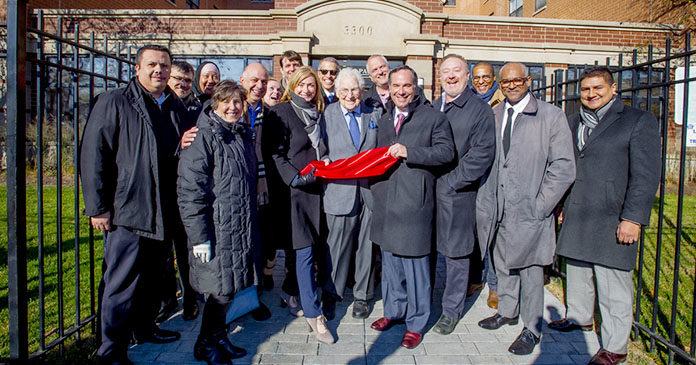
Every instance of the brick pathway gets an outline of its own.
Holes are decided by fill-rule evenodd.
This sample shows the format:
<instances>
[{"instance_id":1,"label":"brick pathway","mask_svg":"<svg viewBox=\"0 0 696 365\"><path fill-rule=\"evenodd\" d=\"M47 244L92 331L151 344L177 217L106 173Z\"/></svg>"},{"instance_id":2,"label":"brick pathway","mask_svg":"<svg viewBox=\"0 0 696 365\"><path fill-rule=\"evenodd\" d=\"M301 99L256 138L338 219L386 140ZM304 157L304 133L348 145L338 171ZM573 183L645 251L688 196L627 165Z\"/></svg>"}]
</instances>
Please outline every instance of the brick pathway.
<instances>
[{"instance_id":1,"label":"brick pathway","mask_svg":"<svg viewBox=\"0 0 696 365\"><path fill-rule=\"evenodd\" d=\"M357 320L351 317L352 295L348 292L342 302L337 305L336 318L329 322L329 327L337 337L337 343L330 345L320 344L308 333L306 321L302 318L295 318L285 309L280 307L279 285L282 281L282 257L279 257L275 278L276 288L270 292L265 292L261 299L271 310L273 315L268 321L256 322L248 315L234 322L231 326L229 337L231 342L246 349L249 354L244 358L234 360L235 364L465 364L585 364L599 347L596 335L592 332L558 333L544 326L542 340L530 356L516 356L507 352L508 347L522 329L521 321L517 326L506 326L494 331L483 330L476 324L479 320L496 313L486 306L487 288L467 300L467 312L451 335L443 336L430 331L425 334L423 341L418 347L409 350L399 347L406 325L398 325L387 331L381 333L370 328L370 324L382 315L382 303L380 294L369 319ZM136 363L149 364L198 364L191 352L199 329L200 319L190 322L182 321L180 312L162 324L163 328L180 331L183 339L174 343L162 345L148 344L133 346L129 352L130 359ZM441 313L440 299L442 294L444 278L444 261L440 258L435 289L435 301L428 327L434 325ZM559 318L564 312L562 303L545 290L545 322Z\"/></svg>"}]
</instances>

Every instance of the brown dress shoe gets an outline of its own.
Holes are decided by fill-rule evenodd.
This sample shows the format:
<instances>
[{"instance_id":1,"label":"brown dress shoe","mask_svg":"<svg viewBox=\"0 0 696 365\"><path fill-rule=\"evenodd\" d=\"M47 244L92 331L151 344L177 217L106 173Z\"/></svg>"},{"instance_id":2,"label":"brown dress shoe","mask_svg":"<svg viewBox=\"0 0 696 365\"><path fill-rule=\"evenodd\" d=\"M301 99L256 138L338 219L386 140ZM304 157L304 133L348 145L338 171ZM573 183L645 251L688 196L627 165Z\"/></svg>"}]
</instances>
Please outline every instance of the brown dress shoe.
<instances>
[{"instance_id":1,"label":"brown dress shoe","mask_svg":"<svg viewBox=\"0 0 696 365\"><path fill-rule=\"evenodd\" d=\"M383 317L371 323L371 328L376 330L379 331L383 331L387 330L393 326L395 324L399 323L403 323L403 321L399 320L391 320Z\"/></svg>"},{"instance_id":2,"label":"brown dress shoe","mask_svg":"<svg viewBox=\"0 0 696 365\"><path fill-rule=\"evenodd\" d=\"M410 349L414 348L418 346L422 340L422 335L420 334L409 331L407 331L404 336L401 345L403 347Z\"/></svg>"},{"instance_id":3,"label":"brown dress shoe","mask_svg":"<svg viewBox=\"0 0 696 365\"><path fill-rule=\"evenodd\" d=\"M490 307L488 308L497 309L498 307L498 296L496 291L491 290L488 297L487 304Z\"/></svg>"},{"instance_id":4,"label":"brown dress shoe","mask_svg":"<svg viewBox=\"0 0 696 365\"><path fill-rule=\"evenodd\" d=\"M467 291L466 296L469 297L473 295L478 291L482 290L484 288L484 284L482 283L478 283L476 284L469 284Z\"/></svg>"},{"instance_id":5,"label":"brown dress shoe","mask_svg":"<svg viewBox=\"0 0 696 365\"><path fill-rule=\"evenodd\" d=\"M591 359L588 365L614 365L622 363L626 361L627 354L618 354L610 352L604 349L600 349Z\"/></svg>"}]
</instances>

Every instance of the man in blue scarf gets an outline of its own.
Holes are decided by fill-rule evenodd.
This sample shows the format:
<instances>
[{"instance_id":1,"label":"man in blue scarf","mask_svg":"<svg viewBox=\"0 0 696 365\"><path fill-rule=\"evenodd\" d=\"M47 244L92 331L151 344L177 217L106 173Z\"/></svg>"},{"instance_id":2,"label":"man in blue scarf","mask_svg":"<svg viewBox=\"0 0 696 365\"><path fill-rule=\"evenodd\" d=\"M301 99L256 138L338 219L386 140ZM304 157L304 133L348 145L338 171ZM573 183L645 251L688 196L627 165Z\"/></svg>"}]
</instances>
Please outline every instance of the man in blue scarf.
<instances>
[{"instance_id":1,"label":"man in blue scarf","mask_svg":"<svg viewBox=\"0 0 696 365\"><path fill-rule=\"evenodd\" d=\"M472 71L472 80L471 78L472 89L479 97L488 103L492 107L494 107L504 99L504 96L499 88L498 83L494 80L496 79L494 70L491 64L487 62L479 62L474 67Z\"/></svg>"}]
</instances>

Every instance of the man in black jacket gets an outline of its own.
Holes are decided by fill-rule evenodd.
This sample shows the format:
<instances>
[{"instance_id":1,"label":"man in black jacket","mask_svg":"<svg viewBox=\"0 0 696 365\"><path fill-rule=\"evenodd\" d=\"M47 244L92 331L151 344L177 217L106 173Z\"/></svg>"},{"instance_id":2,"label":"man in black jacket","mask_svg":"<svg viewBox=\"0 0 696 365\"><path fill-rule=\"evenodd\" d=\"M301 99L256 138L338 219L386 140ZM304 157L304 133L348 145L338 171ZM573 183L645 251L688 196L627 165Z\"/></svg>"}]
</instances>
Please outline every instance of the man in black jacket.
<instances>
[{"instance_id":1,"label":"man in black jacket","mask_svg":"<svg viewBox=\"0 0 696 365\"><path fill-rule=\"evenodd\" d=\"M101 306L102 342L97 354L101 363L130 363L127 357L127 348L132 335L137 343L147 342L164 343L175 341L180 337L179 333L160 329L154 324L155 302L158 298L155 279L161 275L167 250L172 244L172 237L183 231L176 202L177 155L182 133L188 127L186 108L167 85L171 63L171 55L167 47L148 45L138 50L136 57L136 77L125 87L106 92L98 96L85 127L81 147L81 175L86 214L95 228L105 232L104 257L106 268L102 280L103 297Z\"/></svg>"},{"instance_id":2,"label":"man in black jacket","mask_svg":"<svg viewBox=\"0 0 696 365\"><path fill-rule=\"evenodd\" d=\"M442 301L443 313L433 330L444 335L450 334L455 328L459 320L463 316L470 268L470 259L480 260L473 255L475 244L475 206L476 196L481 179L490 168L495 156L495 121L492 109L467 86L469 73L468 63L460 56L451 54L444 57L440 67L440 75L442 86L444 91L442 97L436 100L433 106L447 115L452 129L457 155L457 160L446 166L438 180L436 188L437 204L437 251L445 256L447 276Z\"/></svg>"},{"instance_id":3,"label":"man in black jacket","mask_svg":"<svg viewBox=\"0 0 696 365\"><path fill-rule=\"evenodd\" d=\"M602 318L601 331L602 347L591 360L589 364L614 364L625 361L629 336L632 328L633 278L641 227L649 224L652 206L660 178L660 146L659 125L652 114L626 105L615 95L616 84L608 67L590 67L580 76L581 110L568 119L573 138L576 161L577 176L563 207L563 224L558 238L556 254L567 258L567 318L548 323L549 328L564 332L578 330L591 331L593 326L596 293Z\"/></svg>"},{"instance_id":4,"label":"man in black jacket","mask_svg":"<svg viewBox=\"0 0 696 365\"><path fill-rule=\"evenodd\" d=\"M370 239L382 248L382 289L385 315L370 326L377 331L387 330L396 322L405 320L407 331L403 338L401 346L414 349L421 341L430 313L431 288L429 270L429 256L431 252L435 215L435 171L437 167L450 163L454 158L454 144L450 125L444 114L420 103L416 96L416 73L409 66L402 66L391 71L389 75L390 92L394 107L386 112L379 120L376 147L390 146L388 151L394 157L400 159L399 163L371 186L374 204L374 211L370 234Z\"/></svg>"}]
</instances>

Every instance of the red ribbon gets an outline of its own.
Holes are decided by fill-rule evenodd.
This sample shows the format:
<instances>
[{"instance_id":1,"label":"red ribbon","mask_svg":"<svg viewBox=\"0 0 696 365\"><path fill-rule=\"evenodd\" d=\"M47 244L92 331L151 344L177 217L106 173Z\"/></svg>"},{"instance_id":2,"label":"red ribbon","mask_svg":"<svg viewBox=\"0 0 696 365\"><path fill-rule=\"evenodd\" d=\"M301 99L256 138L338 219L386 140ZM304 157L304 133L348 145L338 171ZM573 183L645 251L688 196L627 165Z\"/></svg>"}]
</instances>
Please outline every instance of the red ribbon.
<instances>
[{"instance_id":1,"label":"red ribbon","mask_svg":"<svg viewBox=\"0 0 696 365\"><path fill-rule=\"evenodd\" d=\"M349 158L337 160L326 166L323 161L313 161L300 171L301 176L309 173L315 168L314 176L330 179L345 179L362 178L382 175L393 165L399 160L391 156L388 152L389 147L381 147L362 152Z\"/></svg>"}]
</instances>

